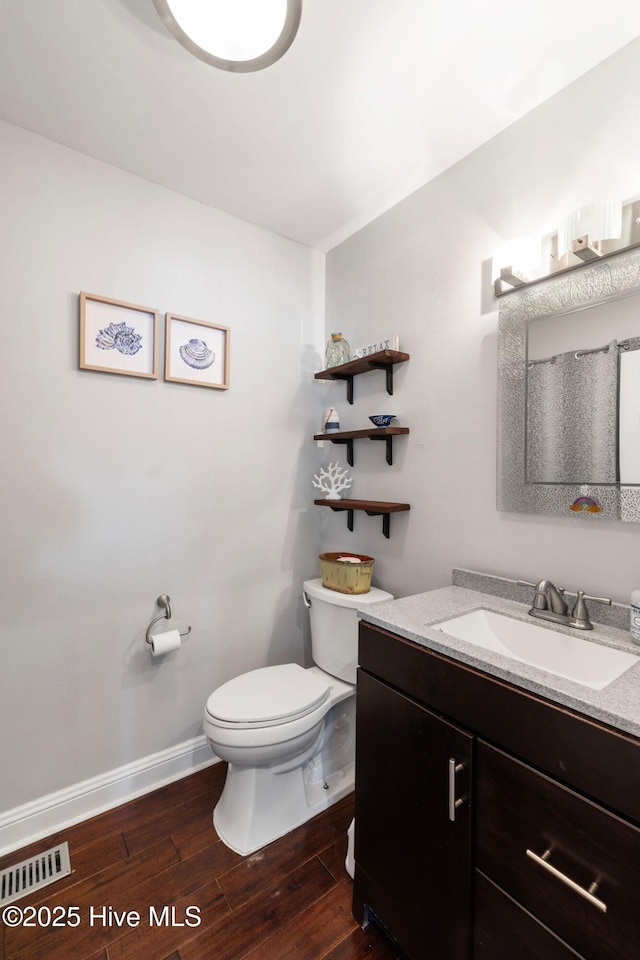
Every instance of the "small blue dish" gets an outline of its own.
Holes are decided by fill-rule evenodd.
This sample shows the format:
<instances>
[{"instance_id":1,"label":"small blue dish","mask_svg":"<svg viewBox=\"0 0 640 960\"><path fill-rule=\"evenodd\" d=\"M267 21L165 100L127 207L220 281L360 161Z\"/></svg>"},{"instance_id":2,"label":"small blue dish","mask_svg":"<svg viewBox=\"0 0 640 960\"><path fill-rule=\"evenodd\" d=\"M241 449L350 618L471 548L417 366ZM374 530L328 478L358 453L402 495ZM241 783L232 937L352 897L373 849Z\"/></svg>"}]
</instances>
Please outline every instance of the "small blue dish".
<instances>
[{"instance_id":1,"label":"small blue dish","mask_svg":"<svg viewBox=\"0 0 640 960\"><path fill-rule=\"evenodd\" d=\"M378 415L370 416L369 418L373 424L377 427L385 427L389 426L396 417L395 415L386 415Z\"/></svg>"}]
</instances>

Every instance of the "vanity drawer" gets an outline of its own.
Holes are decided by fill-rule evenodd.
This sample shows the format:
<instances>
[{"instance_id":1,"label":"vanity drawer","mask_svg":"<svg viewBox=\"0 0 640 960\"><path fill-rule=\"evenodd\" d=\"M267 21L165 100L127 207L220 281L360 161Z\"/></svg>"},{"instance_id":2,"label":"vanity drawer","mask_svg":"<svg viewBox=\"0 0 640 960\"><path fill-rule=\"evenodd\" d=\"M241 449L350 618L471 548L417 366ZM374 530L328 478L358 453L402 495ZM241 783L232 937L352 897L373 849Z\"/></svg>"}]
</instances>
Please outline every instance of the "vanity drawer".
<instances>
[{"instance_id":1,"label":"vanity drawer","mask_svg":"<svg viewBox=\"0 0 640 960\"><path fill-rule=\"evenodd\" d=\"M640 889L640 830L589 800L480 740L477 746L477 856L476 867L588 960L637 960L640 955L640 911L637 906Z\"/></svg>"},{"instance_id":2,"label":"vanity drawer","mask_svg":"<svg viewBox=\"0 0 640 960\"><path fill-rule=\"evenodd\" d=\"M580 955L557 937L477 870L475 889L475 915L474 960L524 960L581 960Z\"/></svg>"}]
</instances>

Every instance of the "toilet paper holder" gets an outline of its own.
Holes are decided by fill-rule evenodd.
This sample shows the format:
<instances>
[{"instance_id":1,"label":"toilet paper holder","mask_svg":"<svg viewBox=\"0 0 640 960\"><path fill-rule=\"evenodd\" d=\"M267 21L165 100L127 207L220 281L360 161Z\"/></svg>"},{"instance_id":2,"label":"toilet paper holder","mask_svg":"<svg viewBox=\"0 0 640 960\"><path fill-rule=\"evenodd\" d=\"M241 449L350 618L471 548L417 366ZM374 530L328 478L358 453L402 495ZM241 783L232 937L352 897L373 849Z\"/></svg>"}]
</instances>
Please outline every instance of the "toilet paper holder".
<instances>
[{"instance_id":1,"label":"toilet paper holder","mask_svg":"<svg viewBox=\"0 0 640 960\"><path fill-rule=\"evenodd\" d=\"M152 646L152 641L150 637L150 633L153 626L159 621L163 619L171 619L172 614L170 604L170 599L168 595L160 595L157 600L158 605L165 611L150 622L146 632L146 643ZM189 635L191 631L191 626L189 626L185 633L180 633L180 637L183 638Z\"/></svg>"}]
</instances>

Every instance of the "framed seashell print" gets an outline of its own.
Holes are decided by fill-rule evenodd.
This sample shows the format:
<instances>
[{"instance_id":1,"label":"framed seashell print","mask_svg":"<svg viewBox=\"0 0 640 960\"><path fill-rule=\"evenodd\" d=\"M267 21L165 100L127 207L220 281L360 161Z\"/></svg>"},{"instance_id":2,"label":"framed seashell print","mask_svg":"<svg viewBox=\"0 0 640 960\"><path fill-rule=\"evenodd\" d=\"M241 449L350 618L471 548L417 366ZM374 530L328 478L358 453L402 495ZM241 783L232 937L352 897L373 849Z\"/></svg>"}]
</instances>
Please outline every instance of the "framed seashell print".
<instances>
[{"instance_id":1,"label":"framed seashell print","mask_svg":"<svg viewBox=\"0 0 640 960\"><path fill-rule=\"evenodd\" d=\"M229 341L230 333L227 327L179 315L167 313L165 331L165 380L219 389L227 389L229 385Z\"/></svg>"},{"instance_id":2,"label":"framed seashell print","mask_svg":"<svg viewBox=\"0 0 640 960\"><path fill-rule=\"evenodd\" d=\"M80 292L80 350L79 365L81 369L154 379L158 379L159 314L157 310L92 294Z\"/></svg>"}]
</instances>

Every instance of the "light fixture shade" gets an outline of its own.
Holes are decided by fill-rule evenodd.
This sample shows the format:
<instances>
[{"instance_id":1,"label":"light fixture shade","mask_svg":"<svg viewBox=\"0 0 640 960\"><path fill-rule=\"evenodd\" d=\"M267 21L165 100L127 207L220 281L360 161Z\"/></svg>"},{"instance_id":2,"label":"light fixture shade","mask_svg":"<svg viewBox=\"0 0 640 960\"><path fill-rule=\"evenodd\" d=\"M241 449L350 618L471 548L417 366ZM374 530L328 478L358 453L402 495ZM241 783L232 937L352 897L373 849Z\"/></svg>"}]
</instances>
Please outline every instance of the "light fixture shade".
<instances>
[{"instance_id":1,"label":"light fixture shade","mask_svg":"<svg viewBox=\"0 0 640 960\"><path fill-rule=\"evenodd\" d=\"M541 258L542 246L540 237L533 235L527 235L508 241L497 248L493 255L492 266L492 282L500 278L501 270L506 267L510 267L516 273L528 277L541 266Z\"/></svg>"},{"instance_id":2,"label":"light fixture shade","mask_svg":"<svg viewBox=\"0 0 640 960\"><path fill-rule=\"evenodd\" d=\"M565 214L561 219L558 231L558 257L560 258L571 249L573 241L587 235L591 244L606 239L619 239L622 235L622 202L618 200L605 200L592 203Z\"/></svg>"},{"instance_id":3,"label":"light fixture shade","mask_svg":"<svg viewBox=\"0 0 640 960\"><path fill-rule=\"evenodd\" d=\"M248 72L260 70L272 64L282 57L295 38L301 18L302 0L153 0L154 6L166 27L182 45L198 58L221 69L234 72Z\"/></svg>"}]
</instances>

